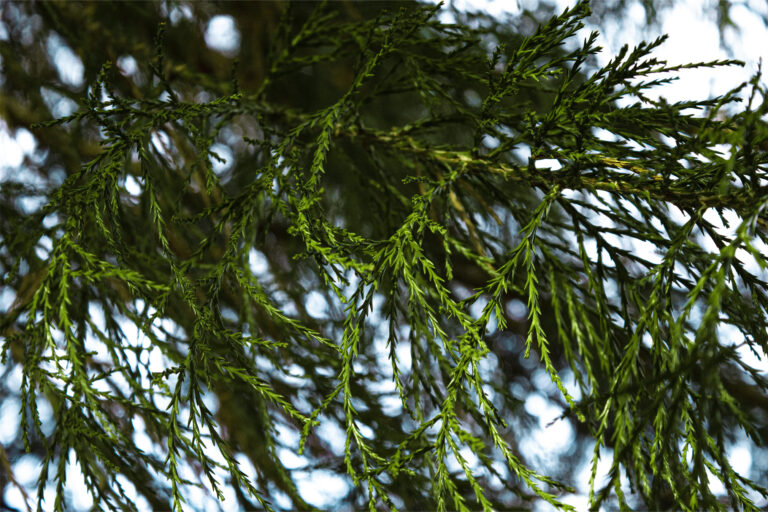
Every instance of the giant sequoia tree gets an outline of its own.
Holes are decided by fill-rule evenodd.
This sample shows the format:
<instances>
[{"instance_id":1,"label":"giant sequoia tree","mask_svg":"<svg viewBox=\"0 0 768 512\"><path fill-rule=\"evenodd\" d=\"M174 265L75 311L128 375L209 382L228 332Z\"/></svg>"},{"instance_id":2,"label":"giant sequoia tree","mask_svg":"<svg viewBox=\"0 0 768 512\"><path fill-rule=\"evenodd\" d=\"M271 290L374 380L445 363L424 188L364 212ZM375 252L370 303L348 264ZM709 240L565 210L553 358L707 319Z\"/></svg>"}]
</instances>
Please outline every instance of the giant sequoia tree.
<instances>
[{"instance_id":1,"label":"giant sequoia tree","mask_svg":"<svg viewBox=\"0 0 768 512\"><path fill-rule=\"evenodd\" d=\"M0 234L3 442L0 446L0 490L23 489L32 508L67 509L68 464L82 473L95 508L206 509L193 488L202 488L225 509L312 508L298 485L308 474L342 475L349 483L337 506L423 510L516 509L547 502L562 507L572 493L587 493L592 508L755 509L766 496L759 459L768 437L768 380L743 355L768 353L766 283L768 222L764 115L768 106L757 76L722 97L670 103L646 95L687 67L739 65L736 61L670 65L652 56L662 39L620 51L606 67L596 66L596 35L578 40L588 2L547 20L529 12L503 23L483 16L457 14L458 23L441 22L439 6L410 3L156 3L7 2L2 8L2 120L12 133L31 132L38 149L0 183ZM539 422L526 402L532 396L558 406L574 440L545 469L526 448ZM204 27L214 15L230 15L239 28L240 42L224 54L205 46ZM754 450L753 477L733 471L727 448L745 435ZM54 64L63 51L79 57L85 81L68 80ZM14 471L22 457L33 457L40 473L36 492ZM589 489L574 488L580 463L591 473ZM600 459L609 461L607 475L597 475Z\"/></svg>"}]
</instances>

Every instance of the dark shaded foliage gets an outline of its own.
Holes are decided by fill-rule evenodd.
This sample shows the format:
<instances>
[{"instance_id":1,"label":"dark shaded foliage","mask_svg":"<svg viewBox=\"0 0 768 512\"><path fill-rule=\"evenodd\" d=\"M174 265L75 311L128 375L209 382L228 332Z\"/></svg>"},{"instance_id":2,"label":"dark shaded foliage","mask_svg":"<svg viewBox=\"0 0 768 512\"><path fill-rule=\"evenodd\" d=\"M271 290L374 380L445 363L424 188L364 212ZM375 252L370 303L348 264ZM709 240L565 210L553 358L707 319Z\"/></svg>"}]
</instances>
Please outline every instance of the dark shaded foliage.
<instances>
[{"instance_id":1,"label":"dark shaded foliage","mask_svg":"<svg viewBox=\"0 0 768 512\"><path fill-rule=\"evenodd\" d=\"M21 403L19 440L3 448L4 486L15 484L9 465L26 450L41 458L38 500L48 485L55 485L55 509L65 508L64 478L68 459L80 467L97 508L135 508L129 485L154 509L180 508L192 485L202 485L221 499L230 492L245 510L281 506L309 510L296 485L304 471L345 475L352 484L338 506L420 509L517 509L543 499L557 506L573 489L577 466L591 453L591 506L662 509L756 508L752 501L766 483L733 472L725 449L744 433L762 451L768 428L765 377L742 361L740 347L766 352L766 205L765 99L757 77L723 97L670 104L644 95L687 67L738 65L735 61L670 66L651 55L662 39L623 50L604 69L595 65L595 35L572 45L589 9L586 2L537 26L531 16L504 24L473 14L454 24L439 21L437 6L396 3L37 3L8 4L4 9L2 116L10 129L28 128L38 141L38 155L24 161L24 171L2 182L0 223L2 283L14 298L0 320L5 378L3 400ZM522 404L535 393L560 406L576 437L553 474L542 474L520 444L537 426ZM236 59L207 48L202 33L214 14L232 15L242 34ZM58 43L68 45L84 64L82 85L62 82L49 56ZM318 430L334 426L346 436L340 452ZM613 457L607 482L595 481L598 457ZM304 454L304 468L285 463L284 451ZM727 496L712 495L710 478L723 482Z\"/></svg>"}]
</instances>

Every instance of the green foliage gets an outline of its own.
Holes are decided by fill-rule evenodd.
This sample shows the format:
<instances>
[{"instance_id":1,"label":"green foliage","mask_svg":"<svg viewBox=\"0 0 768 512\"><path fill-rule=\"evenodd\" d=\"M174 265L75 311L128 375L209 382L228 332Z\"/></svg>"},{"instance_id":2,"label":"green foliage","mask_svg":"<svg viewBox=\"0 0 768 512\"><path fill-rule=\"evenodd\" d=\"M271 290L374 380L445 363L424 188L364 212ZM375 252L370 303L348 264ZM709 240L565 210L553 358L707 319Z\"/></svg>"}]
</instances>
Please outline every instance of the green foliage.
<instances>
[{"instance_id":1,"label":"green foliage","mask_svg":"<svg viewBox=\"0 0 768 512\"><path fill-rule=\"evenodd\" d=\"M440 7L417 4L200 4L180 21L161 23L160 4L90 4L78 14L65 4L18 5L9 28L34 15L63 34L86 64L87 89L57 88L77 101L76 111L55 120L40 113L44 88L57 81L38 70L13 70L11 51L32 57L39 46L1 41L7 91L19 94L3 114L10 127L28 126L48 153L2 185L0 266L13 301L0 320L6 375L21 367L20 388L4 390L3 401L18 393L21 444L41 459L37 508L64 510L68 461L81 470L96 508L134 510L136 492L153 508L192 509L190 487L203 486L219 501L231 496L244 508L309 508L296 485L305 470L344 474L352 485L340 502L352 507L454 510L526 508L542 500L564 510L575 486L575 468L588 448L590 507L756 510L766 482L735 473L726 450L743 432L757 451L765 447L768 380L744 361L741 348L768 354L766 330L766 129L762 119L768 107L759 76L719 98L669 103L647 94L685 69L738 65L734 60L672 66L651 56L664 38L622 50L606 67L595 66L596 33L574 44L590 6L581 2L526 34L493 20L468 15L456 24L440 21ZM516 387L558 403L577 436L564 465L548 475L520 445L533 426ZM231 8L245 34L238 62L206 51L194 23ZM114 10L139 19L141 29L106 43ZM332 425L344 433L343 452L335 452L320 432ZM84 36L62 30L79 14L87 20ZM129 73L114 62L127 53L142 65ZM19 445L2 450L11 484L15 482L7 460L20 457ZM598 460L611 460L607 480L598 481ZM302 468L286 463L285 450L304 456ZM713 494L712 480L722 482L727 496ZM55 503L41 500L53 483ZM552 389L535 389L544 374ZM42 198L37 207L23 206L29 197Z\"/></svg>"}]
</instances>

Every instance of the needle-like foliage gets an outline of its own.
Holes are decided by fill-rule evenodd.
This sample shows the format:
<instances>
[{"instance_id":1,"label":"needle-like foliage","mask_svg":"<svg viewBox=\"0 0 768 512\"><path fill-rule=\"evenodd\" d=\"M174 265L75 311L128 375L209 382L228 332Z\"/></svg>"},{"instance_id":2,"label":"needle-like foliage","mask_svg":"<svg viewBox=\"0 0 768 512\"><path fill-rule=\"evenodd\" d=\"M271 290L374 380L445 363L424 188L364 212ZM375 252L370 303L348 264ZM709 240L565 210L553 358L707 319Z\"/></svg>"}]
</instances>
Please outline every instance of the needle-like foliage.
<instances>
[{"instance_id":1,"label":"needle-like foliage","mask_svg":"<svg viewBox=\"0 0 768 512\"><path fill-rule=\"evenodd\" d=\"M506 24L475 14L448 23L437 5L361 3L61 3L7 4L4 14L2 115L8 128L29 130L39 149L0 184L3 407L13 406L13 440L0 446L1 485L21 489L38 510L67 510L70 467L81 474L95 509L207 509L196 487L224 509L310 509L306 480L313 475L342 478L348 485L327 507L423 510L509 510L543 503L569 510L572 494L586 494L592 509L758 509L767 484L755 454L752 476L735 471L728 451L739 441L764 454L768 430L768 379L751 362L768 352L766 274L768 132L762 119L768 107L758 75L722 97L671 103L650 94L689 68L709 67L739 73L737 60L672 65L653 57L663 38L622 50L605 67L596 66L596 33L577 39L590 5L585 1L537 25L528 14ZM538 422L529 397L557 406L573 438L566 449L541 446L562 464L544 464L528 450ZM231 15L240 29L239 61L205 47L201 28L215 14ZM67 85L47 58L66 48L83 62L85 84ZM26 450L40 464L36 495L11 468ZM578 486L580 467L587 467L588 488Z\"/></svg>"}]
</instances>

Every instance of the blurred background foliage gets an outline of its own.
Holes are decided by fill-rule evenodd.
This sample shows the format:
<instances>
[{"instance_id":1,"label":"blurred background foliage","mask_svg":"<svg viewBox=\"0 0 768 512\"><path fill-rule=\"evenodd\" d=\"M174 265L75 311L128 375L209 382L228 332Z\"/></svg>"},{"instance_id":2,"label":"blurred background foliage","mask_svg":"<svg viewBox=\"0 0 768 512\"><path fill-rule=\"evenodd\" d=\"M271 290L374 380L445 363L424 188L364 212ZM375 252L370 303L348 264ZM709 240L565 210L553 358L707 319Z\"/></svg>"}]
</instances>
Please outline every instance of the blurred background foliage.
<instances>
[{"instance_id":1,"label":"blurred background foliage","mask_svg":"<svg viewBox=\"0 0 768 512\"><path fill-rule=\"evenodd\" d=\"M67 500L60 489L49 495L54 473L62 473L72 449L99 506L131 508L131 487L151 509L166 509L173 500L165 449L170 446L166 406L174 403L173 380L189 354L191 339L204 339L205 350L254 375L306 416L336 389L342 362L333 348L317 340L345 339L350 317L330 284L334 276L320 246L310 251L287 207L303 208L275 197L299 189L306 199L322 188L318 209L331 225L311 225L307 231L347 260L364 262L356 236L379 241L391 238L412 212L412 201L453 170L420 158L419 147L465 151L467 160L491 156L511 166L527 164L538 135L527 131L527 115L551 112L563 77L572 70L568 61L559 63L563 75L521 80L515 94L501 98L497 107L512 134L474 125L490 90L483 85L554 10L546 3L501 22L481 14L455 13L458 25L440 23L421 5L399 2L242 2L34 2L2 4L0 117L9 133L32 132L36 148L2 184L0 207L3 361L0 396L6 422L26 401L21 375L29 369L30 307L44 283L62 233L75 233L82 249L142 279L106 273L98 282L72 279L66 307L82 360L106 387L98 415L54 385L38 387L39 419L24 407L24 423L40 422L39 429L10 429L1 446L0 495L18 483L12 469L24 456L51 463L50 476L39 481L41 494ZM308 436L304 456L294 458L302 426L251 382L218 369L200 368L198 400L188 388L184 407L210 408L208 435L215 431L260 492L280 508L311 509L296 484L312 472L339 476L363 463L359 451L350 462L334 440L346 437L345 409L335 402L319 416L324 428ZM409 415L398 400L385 340L399 338L409 350L397 352L407 384L403 403L427 411L439 406L450 372L445 358L417 340L423 327L401 301L405 292L392 278L380 280L372 314L363 327L351 393L364 436L379 453L391 453L425 418ZM572 411L535 356L523 357L530 322L524 273L503 297L507 328L488 332L484 379L506 424L504 439L521 460L567 486L576 486L593 447L596 425L565 413L564 443L547 457L530 453L541 418L524 404L534 395L563 411ZM459 241L450 257L440 236L425 230L420 248L437 269L453 265L447 283L458 302L489 283L488 265L502 262L544 195L541 184L476 173L433 200L428 215ZM334 139L319 183L307 172L266 173L276 152L285 151L285 161L302 169L312 169L314 144L322 131L315 123L297 134L291 148L279 147L297 125L333 105L354 85L356 113L331 130ZM426 441L408 453L419 470L380 477L395 505L415 510L434 509L434 470ZM485 471L478 476L493 508L530 508L538 499L522 479L510 476L490 447ZM768 433L768 399L759 385L734 365L722 365L723 378L763 440ZM386 44L378 25L401 13L423 23L403 26L397 53L383 55L374 79L355 85L361 65ZM211 487L205 477L222 458L201 458L193 440L177 448L189 479ZM361 508L367 503L371 487L344 485L327 508ZM235 21L238 38L217 48L205 37L211 21L224 16ZM593 19L621 18L631 1L592 1ZM226 492L246 510L264 506L224 473ZM665 509L680 502L669 487L656 481L647 505ZM552 341L550 357L565 381L575 378L564 345ZM540 325L551 341L559 339L557 312L542 298ZM545 232L555 238L573 213L553 207ZM480 437L484 420L477 410L458 408L462 420ZM648 23L653 24L672 2L643 0ZM104 157L122 136L146 149ZM716 23L727 31L733 2L717 1ZM240 204L230 200L251 192L247 227L237 225ZM210 106L162 118L163 103ZM456 478L456 494L473 504L475 491L466 478ZM79 205L55 195L61 185L91 198ZM228 265L245 267L248 279L214 271L229 257ZM334 281L348 296L358 283L349 271ZM200 313L189 305L199 304L215 334L201 336ZM754 447L752 475L766 474L760 461L765 449ZM189 287L180 291L167 284L174 272L182 272ZM593 55L586 55L579 82L597 69ZM571 49L553 44L546 56L555 62ZM626 266L638 280L649 266L630 260ZM612 129L642 135L643 128L617 121ZM163 211L167 248L158 235L156 211ZM100 335L103 347L119 347L98 353L85 338ZM505 137L517 140L501 154L493 152ZM582 318L588 324L600 324L598 309ZM446 321L449 336L461 336L460 325ZM93 179L106 160L118 166ZM249 296L245 282L258 282L260 290ZM564 487L545 481L546 490L557 493ZM89 267L83 255L72 271ZM678 291L673 297L679 308L686 296ZM763 332L764 316L750 327ZM586 288L588 276L570 284ZM603 376L606 387L613 369L605 368ZM558 141L574 134L548 134ZM70 122L45 124L71 115ZM53 196L56 208L42 206ZM249 335L264 342L243 343Z\"/></svg>"}]
</instances>

